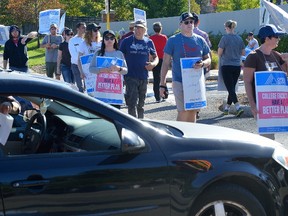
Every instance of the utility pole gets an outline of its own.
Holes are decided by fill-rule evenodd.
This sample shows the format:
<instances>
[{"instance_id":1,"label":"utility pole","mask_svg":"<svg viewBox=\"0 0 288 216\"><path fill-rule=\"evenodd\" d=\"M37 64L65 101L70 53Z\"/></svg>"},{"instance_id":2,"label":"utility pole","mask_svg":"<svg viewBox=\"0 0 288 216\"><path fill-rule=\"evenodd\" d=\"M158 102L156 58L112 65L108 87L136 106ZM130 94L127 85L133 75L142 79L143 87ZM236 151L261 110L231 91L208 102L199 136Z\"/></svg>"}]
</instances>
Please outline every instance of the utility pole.
<instances>
[{"instance_id":1,"label":"utility pole","mask_svg":"<svg viewBox=\"0 0 288 216\"><path fill-rule=\"evenodd\" d=\"M106 21L107 26L107 30L111 29L110 28L110 0L105 0L105 5L106 17L107 15L106 19L107 23Z\"/></svg>"},{"instance_id":2,"label":"utility pole","mask_svg":"<svg viewBox=\"0 0 288 216\"><path fill-rule=\"evenodd\" d=\"M190 6L191 8L190 0L188 0L188 11L190 14Z\"/></svg>"}]
</instances>

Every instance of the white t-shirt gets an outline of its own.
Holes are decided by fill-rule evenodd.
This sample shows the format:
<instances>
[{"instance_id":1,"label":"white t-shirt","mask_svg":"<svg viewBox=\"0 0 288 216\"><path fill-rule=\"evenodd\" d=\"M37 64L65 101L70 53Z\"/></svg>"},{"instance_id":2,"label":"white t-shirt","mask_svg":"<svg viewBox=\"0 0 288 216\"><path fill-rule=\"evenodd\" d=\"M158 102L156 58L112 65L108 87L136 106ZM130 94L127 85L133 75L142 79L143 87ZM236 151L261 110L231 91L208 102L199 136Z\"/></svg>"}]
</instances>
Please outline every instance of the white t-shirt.
<instances>
[{"instance_id":1,"label":"white t-shirt","mask_svg":"<svg viewBox=\"0 0 288 216\"><path fill-rule=\"evenodd\" d=\"M253 50L254 50L259 47L259 45L258 41L254 38L250 40L248 44L250 49Z\"/></svg>"},{"instance_id":2,"label":"white t-shirt","mask_svg":"<svg viewBox=\"0 0 288 216\"><path fill-rule=\"evenodd\" d=\"M101 48L101 42L92 42L92 46L88 45L84 40L80 45L79 49L79 53L82 53L84 55L92 54L96 52L97 50Z\"/></svg>"},{"instance_id":3,"label":"white t-shirt","mask_svg":"<svg viewBox=\"0 0 288 216\"><path fill-rule=\"evenodd\" d=\"M78 60L79 48L80 46L84 40L83 38L76 35L77 36L75 36L69 40L68 46L71 57L71 63L74 64L78 65Z\"/></svg>"}]
</instances>

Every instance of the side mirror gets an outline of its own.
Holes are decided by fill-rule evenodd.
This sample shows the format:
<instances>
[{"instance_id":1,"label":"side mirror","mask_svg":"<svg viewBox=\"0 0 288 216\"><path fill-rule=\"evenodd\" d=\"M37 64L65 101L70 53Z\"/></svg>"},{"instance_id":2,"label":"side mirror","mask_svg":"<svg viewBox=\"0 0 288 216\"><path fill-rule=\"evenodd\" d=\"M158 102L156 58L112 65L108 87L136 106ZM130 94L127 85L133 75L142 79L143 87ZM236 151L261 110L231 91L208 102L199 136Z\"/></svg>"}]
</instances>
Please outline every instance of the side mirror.
<instances>
[{"instance_id":1,"label":"side mirror","mask_svg":"<svg viewBox=\"0 0 288 216\"><path fill-rule=\"evenodd\" d=\"M136 151L136 153L145 148L145 142L136 134L134 132L124 128L122 130L122 137L121 148L122 152L135 153Z\"/></svg>"}]
</instances>

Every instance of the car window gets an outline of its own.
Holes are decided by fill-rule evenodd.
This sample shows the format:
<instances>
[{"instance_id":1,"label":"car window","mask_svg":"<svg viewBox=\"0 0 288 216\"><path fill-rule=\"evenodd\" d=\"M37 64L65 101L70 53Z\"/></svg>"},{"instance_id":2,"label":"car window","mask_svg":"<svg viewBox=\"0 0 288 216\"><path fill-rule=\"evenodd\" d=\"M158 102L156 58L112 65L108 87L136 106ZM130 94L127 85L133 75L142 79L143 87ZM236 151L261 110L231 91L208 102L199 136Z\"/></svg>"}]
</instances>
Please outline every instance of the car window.
<instances>
[{"instance_id":1,"label":"car window","mask_svg":"<svg viewBox=\"0 0 288 216\"><path fill-rule=\"evenodd\" d=\"M21 125L20 127L12 129L9 137L2 149L4 155L9 156L39 154L49 154L54 153L54 154L82 152L119 152L120 150L121 141L119 133L114 123L106 119L104 119L78 107L62 102L50 99L49 106L42 109L40 105L44 99L35 97L24 97L26 103L30 103L34 105L14 117L14 121ZM46 110L45 114L41 114L39 110Z\"/></svg>"}]
</instances>

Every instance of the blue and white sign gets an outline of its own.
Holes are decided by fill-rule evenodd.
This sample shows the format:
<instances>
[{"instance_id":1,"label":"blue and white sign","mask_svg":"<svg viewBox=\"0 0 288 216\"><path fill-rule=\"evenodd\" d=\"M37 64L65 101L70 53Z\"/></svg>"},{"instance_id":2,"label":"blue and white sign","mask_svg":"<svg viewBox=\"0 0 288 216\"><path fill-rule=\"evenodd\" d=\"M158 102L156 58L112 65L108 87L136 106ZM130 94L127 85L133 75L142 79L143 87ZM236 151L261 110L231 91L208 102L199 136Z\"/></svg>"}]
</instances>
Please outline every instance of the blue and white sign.
<instances>
[{"instance_id":1,"label":"blue and white sign","mask_svg":"<svg viewBox=\"0 0 288 216\"><path fill-rule=\"evenodd\" d=\"M61 16L61 17L58 31L59 31L60 34L61 32L61 35L64 30L65 26L66 12Z\"/></svg>"},{"instance_id":2,"label":"blue and white sign","mask_svg":"<svg viewBox=\"0 0 288 216\"><path fill-rule=\"evenodd\" d=\"M140 9L134 8L134 21L141 20L145 20L143 21L147 22L146 19L146 11Z\"/></svg>"},{"instance_id":3,"label":"blue and white sign","mask_svg":"<svg viewBox=\"0 0 288 216\"><path fill-rule=\"evenodd\" d=\"M5 43L9 38L9 29L10 27L8 26L0 25L0 45L5 45Z\"/></svg>"},{"instance_id":4,"label":"blue and white sign","mask_svg":"<svg viewBox=\"0 0 288 216\"><path fill-rule=\"evenodd\" d=\"M257 116L258 134L264 134L277 133L288 132L288 89L286 73L282 71L260 71L255 73L255 78L257 109Z\"/></svg>"},{"instance_id":5,"label":"blue and white sign","mask_svg":"<svg viewBox=\"0 0 288 216\"><path fill-rule=\"evenodd\" d=\"M39 33L42 34L49 34L50 32L50 25L54 23L57 24L58 27L60 23L60 9L51 9L53 10L49 10L41 11L39 14Z\"/></svg>"},{"instance_id":6,"label":"blue and white sign","mask_svg":"<svg viewBox=\"0 0 288 216\"><path fill-rule=\"evenodd\" d=\"M87 92L89 95L109 104L120 105L124 104L123 77L119 72L104 73L94 74L89 72L89 68L94 54L90 54L85 56L81 56L80 59L83 71L85 75L85 83ZM105 68L109 67L113 65L123 66L123 60L118 58L109 57L97 56L96 62L98 68Z\"/></svg>"},{"instance_id":7,"label":"blue and white sign","mask_svg":"<svg viewBox=\"0 0 288 216\"><path fill-rule=\"evenodd\" d=\"M181 64L182 80L184 96L184 106L185 110L193 110L203 108L207 106L206 94L204 73L202 68L198 69L194 69L193 67L196 62L202 59L201 57L197 57L193 58L181 58L180 60Z\"/></svg>"}]
</instances>

